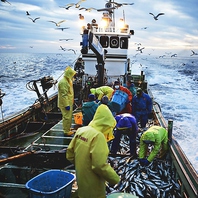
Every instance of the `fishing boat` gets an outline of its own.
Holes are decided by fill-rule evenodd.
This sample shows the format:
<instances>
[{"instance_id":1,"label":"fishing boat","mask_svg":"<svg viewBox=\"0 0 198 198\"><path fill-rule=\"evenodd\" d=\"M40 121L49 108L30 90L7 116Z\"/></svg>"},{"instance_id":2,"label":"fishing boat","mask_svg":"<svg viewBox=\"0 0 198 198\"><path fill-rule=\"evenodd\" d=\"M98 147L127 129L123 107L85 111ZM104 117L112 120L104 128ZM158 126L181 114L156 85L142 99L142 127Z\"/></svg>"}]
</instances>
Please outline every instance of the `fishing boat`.
<instances>
[{"instance_id":1,"label":"fishing boat","mask_svg":"<svg viewBox=\"0 0 198 198\"><path fill-rule=\"evenodd\" d=\"M83 125L78 119L82 102L86 101L90 88L105 85L111 85L117 78L124 85L128 79L133 80L136 87L140 87L151 96L153 103L152 119L149 120L147 127L154 125L158 125L167 129L169 134L169 158L162 161L156 159L150 167L139 169L138 159L131 159L126 152L120 151L119 155L109 156L109 161L120 175L128 175L127 180L124 176L123 182L116 186L112 189L107 186L107 195L116 192L126 192L131 193L139 197L185 197L194 198L198 197L198 175L197 173L172 134L173 128L173 121L164 119L160 106L154 99L153 95L145 76L143 72L139 74L133 74L130 61L127 55L129 44L129 40L134 33L125 22L125 17L116 23L114 14L115 10L114 1L110 0L105 4L105 8L98 10L102 15L103 26L100 26L94 18L90 23L82 25L81 30L82 41L81 44L81 56L75 63L74 68L77 72L77 76L74 81L75 103L72 127L74 131ZM16 195L22 197L28 197L28 191L25 187L26 182L35 176L49 169L62 169L75 173L75 166L65 159L65 154L72 137L64 137L62 127L61 114L57 106L57 93L48 97L47 92L57 81L50 77L44 77L38 80L32 81L27 84L28 89L34 90L38 96L38 100L31 106L5 119L1 120L0 127L0 191L4 197L13 197ZM149 180L149 174L147 179L139 180L146 175L146 171L150 171L150 175L161 174L163 181L161 182L155 180L155 184ZM133 168L133 173L140 174L132 180L132 169L126 172L126 166ZM119 166L115 167L115 161L119 161ZM4 95L1 93L1 100ZM40 84L42 89L37 85ZM155 170L150 169L155 168Z\"/></svg>"}]
</instances>

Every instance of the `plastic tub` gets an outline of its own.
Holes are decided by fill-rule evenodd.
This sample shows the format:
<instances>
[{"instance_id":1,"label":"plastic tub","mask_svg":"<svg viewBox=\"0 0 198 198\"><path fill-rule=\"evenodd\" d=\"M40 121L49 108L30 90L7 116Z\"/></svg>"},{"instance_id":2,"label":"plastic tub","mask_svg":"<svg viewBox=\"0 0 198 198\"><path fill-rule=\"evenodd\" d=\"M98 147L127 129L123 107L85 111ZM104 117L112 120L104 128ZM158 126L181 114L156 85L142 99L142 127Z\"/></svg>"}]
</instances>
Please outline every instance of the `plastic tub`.
<instances>
[{"instance_id":1,"label":"plastic tub","mask_svg":"<svg viewBox=\"0 0 198 198\"><path fill-rule=\"evenodd\" d=\"M80 112L73 114L75 123L75 124L80 125L84 124L83 123L83 116L82 112Z\"/></svg>"},{"instance_id":2,"label":"plastic tub","mask_svg":"<svg viewBox=\"0 0 198 198\"><path fill-rule=\"evenodd\" d=\"M128 97L128 96L129 95L124 92L120 90L116 90L112 97L111 103L113 107L113 110L118 113L122 111L125 107Z\"/></svg>"},{"instance_id":3,"label":"plastic tub","mask_svg":"<svg viewBox=\"0 0 198 198\"><path fill-rule=\"evenodd\" d=\"M72 174L68 172L60 170L49 170L38 175L30 180L26 183L26 187L29 191L29 197L32 198L69 198L71 195L72 185L75 178L75 175Z\"/></svg>"}]
</instances>

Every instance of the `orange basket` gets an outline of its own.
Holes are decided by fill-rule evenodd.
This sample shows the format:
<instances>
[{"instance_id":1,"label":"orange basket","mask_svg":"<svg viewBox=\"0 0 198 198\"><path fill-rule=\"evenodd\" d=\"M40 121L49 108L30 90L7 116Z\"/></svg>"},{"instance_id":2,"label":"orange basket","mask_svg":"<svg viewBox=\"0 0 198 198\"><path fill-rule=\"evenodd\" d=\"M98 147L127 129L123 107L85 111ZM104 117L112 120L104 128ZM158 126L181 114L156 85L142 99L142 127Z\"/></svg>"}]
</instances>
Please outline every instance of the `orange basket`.
<instances>
[{"instance_id":1,"label":"orange basket","mask_svg":"<svg viewBox=\"0 0 198 198\"><path fill-rule=\"evenodd\" d=\"M84 124L83 123L82 117L83 118L82 112L79 112L74 114L73 113L75 124L80 125Z\"/></svg>"}]
</instances>

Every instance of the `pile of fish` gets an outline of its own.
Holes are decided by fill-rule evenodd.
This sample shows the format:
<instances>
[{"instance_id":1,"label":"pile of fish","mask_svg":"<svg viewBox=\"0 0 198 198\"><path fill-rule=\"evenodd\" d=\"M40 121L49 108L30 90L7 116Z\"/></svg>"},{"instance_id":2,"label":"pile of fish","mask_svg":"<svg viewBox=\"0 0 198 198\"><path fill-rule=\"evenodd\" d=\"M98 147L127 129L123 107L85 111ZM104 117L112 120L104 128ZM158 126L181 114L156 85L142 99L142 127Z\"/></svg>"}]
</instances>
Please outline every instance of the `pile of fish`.
<instances>
[{"instance_id":1,"label":"pile of fish","mask_svg":"<svg viewBox=\"0 0 198 198\"><path fill-rule=\"evenodd\" d=\"M171 165L169 161L155 160L148 166L140 166L138 159L134 159L129 156L122 157L124 156L110 157L109 155L108 160L111 165L120 177L121 179L119 183L114 186L107 185L106 190L108 194L119 192L124 192L129 193L135 195L139 197L150 198L177 198L181 197L180 190L180 186L175 179L175 176L171 169Z\"/></svg>"}]
</instances>

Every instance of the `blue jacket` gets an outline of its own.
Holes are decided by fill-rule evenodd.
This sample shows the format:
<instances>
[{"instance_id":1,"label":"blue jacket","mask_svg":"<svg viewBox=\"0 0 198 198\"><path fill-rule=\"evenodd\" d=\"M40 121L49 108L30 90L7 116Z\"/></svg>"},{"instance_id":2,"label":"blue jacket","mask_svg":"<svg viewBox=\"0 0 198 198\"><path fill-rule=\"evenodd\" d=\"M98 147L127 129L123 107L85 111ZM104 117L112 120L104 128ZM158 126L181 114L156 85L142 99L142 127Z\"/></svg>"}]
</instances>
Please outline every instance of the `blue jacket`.
<instances>
[{"instance_id":1,"label":"blue jacket","mask_svg":"<svg viewBox=\"0 0 198 198\"><path fill-rule=\"evenodd\" d=\"M127 129L132 128L132 132L133 130L136 134L138 130L137 121L136 123L136 118L132 115L128 113L122 113L124 114L117 115L115 118L117 122L116 128L121 130L122 129Z\"/></svg>"},{"instance_id":2,"label":"blue jacket","mask_svg":"<svg viewBox=\"0 0 198 198\"><path fill-rule=\"evenodd\" d=\"M136 95L134 96L132 100L132 112L134 116L137 113L135 112L141 111L145 113L149 113L148 114L152 112L152 100L149 95L143 92L142 94L143 95L139 97Z\"/></svg>"}]
</instances>

